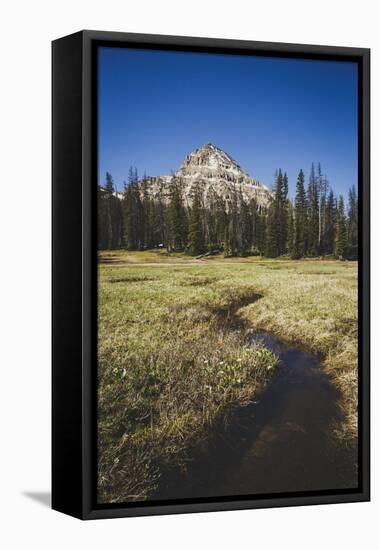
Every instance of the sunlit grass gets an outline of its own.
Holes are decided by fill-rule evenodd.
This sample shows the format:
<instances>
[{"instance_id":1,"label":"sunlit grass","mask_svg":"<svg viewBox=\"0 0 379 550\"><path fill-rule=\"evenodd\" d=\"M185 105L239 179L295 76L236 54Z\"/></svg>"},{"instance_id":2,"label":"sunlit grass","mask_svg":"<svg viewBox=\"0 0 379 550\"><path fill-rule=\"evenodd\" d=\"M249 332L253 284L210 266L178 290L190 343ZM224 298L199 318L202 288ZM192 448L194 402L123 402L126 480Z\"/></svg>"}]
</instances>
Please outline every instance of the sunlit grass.
<instances>
[{"instance_id":1,"label":"sunlit grass","mask_svg":"<svg viewBox=\"0 0 379 550\"><path fill-rule=\"evenodd\" d=\"M116 256L122 263L104 263L99 269L99 499L111 502L148 498L154 490L163 464L182 464L193 445L206 436L211 424L232 407L243 404L254 398L269 381L276 365L275 357L261 346L246 349L246 330L255 328L272 332L282 339L304 345L323 357L325 368L342 394L341 404L345 414L343 423L335 427L338 437L352 441L356 436L357 369L357 267L355 263L328 261L304 261L249 259L232 262L216 257L197 263L185 256L167 256L164 251L128 252L104 252ZM138 265L139 261L158 265Z\"/></svg>"}]
</instances>

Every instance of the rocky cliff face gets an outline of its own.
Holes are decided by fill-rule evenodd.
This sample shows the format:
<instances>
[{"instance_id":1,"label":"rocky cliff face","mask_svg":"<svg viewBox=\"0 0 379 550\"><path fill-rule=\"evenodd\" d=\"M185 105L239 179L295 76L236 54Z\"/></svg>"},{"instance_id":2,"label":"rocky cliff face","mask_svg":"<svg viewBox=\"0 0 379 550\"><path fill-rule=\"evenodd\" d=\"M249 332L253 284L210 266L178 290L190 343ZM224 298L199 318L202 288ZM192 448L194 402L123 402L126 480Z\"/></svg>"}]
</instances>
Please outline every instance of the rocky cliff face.
<instances>
[{"instance_id":1,"label":"rocky cliff face","mask_svg":"<svg viewBox=\"0 0 379 550\"><path fill-rule=\"evenodd\" d=\"M191 204L193 194L197 186L202 191L205 205L216 195L222 197L227 203L231 200L233 192L237 191L247 202L254 198L259 206L264 207L269 203L272 193L267 187L251 177L224 151L212 144L205 144L188 155L176 173L170 176L161 176L148 178L147 187L149 193L153 196L160 194L168 199L171 184L174 177L182 189L183 199L186 204Z\"/></svg>"}]
</instances>

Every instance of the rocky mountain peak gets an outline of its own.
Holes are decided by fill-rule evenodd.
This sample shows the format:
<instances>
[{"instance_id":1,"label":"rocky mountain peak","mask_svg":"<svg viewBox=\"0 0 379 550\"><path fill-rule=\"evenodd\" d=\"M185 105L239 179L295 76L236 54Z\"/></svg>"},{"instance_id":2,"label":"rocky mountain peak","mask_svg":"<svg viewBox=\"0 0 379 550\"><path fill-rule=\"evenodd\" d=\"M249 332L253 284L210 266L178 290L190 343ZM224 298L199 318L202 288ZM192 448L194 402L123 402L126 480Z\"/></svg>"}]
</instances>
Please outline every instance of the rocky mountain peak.
<instances>
[{"instance_id":1,"label":"rocky mountain peak","mask_svg":"<svg viewBox=\"0 0 379 550\"><path fill-rule=\"evenodd\" d=\"M203 176L208 177L224 175L229 176L237 181L239 177L247 177L247 175L235 161L226 153L218 147L210 143L208 143L195 150L187 156L176 174L178 177L183 176Z\"/></svg>"},{"instance_id":2,"label":"rocky mountain peak","mask_svg":"<svg viewBox=\"0 0 379 550\"><path fill-rule=\"evenodd\" d=\"M169 188L174 176L181 184L184 201L187 205L191 204L195 189L200 188L202 192L205 206L216 195L222 197L228 206L235 191L247 201L255 199L259 207L266 207L271 199L272 194L269 189L242 169L232 157L214 144L207 143L191 152L185 159L173 176L157 176L149 178L149 191L153 197L159 195L169 198Z\"/></svg>"}]
</instances>

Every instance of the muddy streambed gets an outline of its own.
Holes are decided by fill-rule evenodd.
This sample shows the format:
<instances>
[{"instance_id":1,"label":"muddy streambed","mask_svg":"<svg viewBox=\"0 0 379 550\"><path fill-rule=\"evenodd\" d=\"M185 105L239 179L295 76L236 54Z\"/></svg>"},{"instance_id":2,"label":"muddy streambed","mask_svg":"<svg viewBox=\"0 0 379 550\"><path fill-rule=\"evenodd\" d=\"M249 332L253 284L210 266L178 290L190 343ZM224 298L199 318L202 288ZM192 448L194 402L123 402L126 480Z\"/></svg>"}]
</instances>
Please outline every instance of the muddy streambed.
<instances>
[{"instance_id":1,"label":"muddy streambed","mask_svg":"<svg viewBox=\"0 0 379 550\"><path fill-rule=\"evenodd\" d=\"M338 445L332 435L333 425L340 420L339 394L323 371L319 358L313 354L296 347L290 347L281 343L269 333L257 332L250 335L249 346L259 340L279 357L280 364L274 377L258 400L236 410L230 414L226 423L222 420L213 429L208 438L195 449L184 467L163 474L157 492L153 498L158 499L195 498L201 497L289 492L350 488L357 487L356 457L354 452Z\"/></svg>"}]
</instances>

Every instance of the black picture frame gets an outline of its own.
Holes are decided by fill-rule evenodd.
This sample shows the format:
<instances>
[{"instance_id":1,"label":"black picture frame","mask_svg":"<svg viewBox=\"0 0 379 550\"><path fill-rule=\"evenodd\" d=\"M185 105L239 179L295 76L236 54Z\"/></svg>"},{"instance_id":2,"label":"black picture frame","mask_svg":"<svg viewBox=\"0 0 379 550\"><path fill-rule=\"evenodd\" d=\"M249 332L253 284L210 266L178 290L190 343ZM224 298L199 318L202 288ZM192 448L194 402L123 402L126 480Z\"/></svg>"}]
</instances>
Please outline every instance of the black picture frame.
<instances>
[{"instance_id":1,"label":"black picture frame","mask_svg":"<svg viewBox=\"0 0 379 550\"><path fill-rule=\"evenodd\" d=\"M88 519L257 508L366 501L370 499L370 123L370 49L307 45L93 31L85 30L52 42L52 119L53 192L52 337L52 508L81 519ZM97 147L96 106L96 47L104 45L173 50L318 59L353 60L359 67L359 292L359 488L355 490L324 491L293 495L289 494L223 498L100 505L96 504L96 303L96 179L97 175L96 154Z\"/></svg>"}]
</instances>

